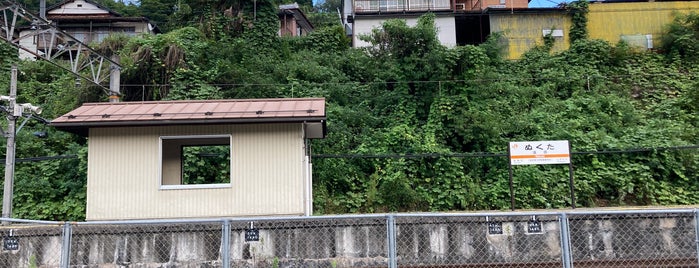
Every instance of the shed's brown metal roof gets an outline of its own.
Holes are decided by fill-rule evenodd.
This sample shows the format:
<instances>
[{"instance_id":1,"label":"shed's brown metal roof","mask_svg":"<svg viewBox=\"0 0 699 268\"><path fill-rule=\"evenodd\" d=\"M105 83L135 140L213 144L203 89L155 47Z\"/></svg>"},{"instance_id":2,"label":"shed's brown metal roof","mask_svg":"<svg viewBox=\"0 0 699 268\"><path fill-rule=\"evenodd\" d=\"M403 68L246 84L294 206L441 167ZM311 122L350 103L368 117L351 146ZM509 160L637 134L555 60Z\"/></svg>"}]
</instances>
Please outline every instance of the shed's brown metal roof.
<instances>
[{"instance_id":1,"label":"shed's brown metal roof","mask_svg":"<svg viewBox=\"0 0 699 268\"><path fill-rule=\"evenodd\" d=\"M87 103L72 111L51 121L51 125L60 129L85 135L89 127L130 126L205 124L279 122L324 122L326 117L325 112L325 98L297 98L295 99L245 99L211 100L163 101L140 102L96 103Z\"/></svg>"}]
</instances>

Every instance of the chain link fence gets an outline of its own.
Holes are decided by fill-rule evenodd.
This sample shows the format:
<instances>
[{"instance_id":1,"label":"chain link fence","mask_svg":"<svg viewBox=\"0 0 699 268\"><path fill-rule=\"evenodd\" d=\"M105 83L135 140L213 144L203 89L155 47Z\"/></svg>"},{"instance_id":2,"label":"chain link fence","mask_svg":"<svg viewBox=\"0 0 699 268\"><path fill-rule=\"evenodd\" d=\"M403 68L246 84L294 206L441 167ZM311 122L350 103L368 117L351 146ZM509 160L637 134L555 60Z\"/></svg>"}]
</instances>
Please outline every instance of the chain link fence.
<instances>
[{"instance_id":1,"label":"chain link fence","mask_svg":"<svg viewBox=\"0 0 699 268\"><path fill-rule=\"evenodd\" d=\"M221 266L220 257L222 230L220 222L176 222L164 223L135 223L75 224L71 226L70 249L70 266L85 267L96 267L103 264L115 264L120 267L127 267L131 265L143 265L166 264L189 267L214 267Z\"/></svg>"},{"instance_id":2,"label":"chain link fence","mask_svg":"<svg viewBox=\"0 0 699 268\"><path fill-rule=\"evenodd\" d=\"M505 215L477 216L452 215L396 217L397 264L401 267L415 267L419 266L440 267L450 266L469 267L561 267L561 250L559 221L557 215Z\"/></svg>"},{"instance_id":3,"label":"chain link fence","mask_svg":"<svg viewBox=\"0 0 699 268\"><path fill-rule=\"evenodd\" d=\"M478 213L458 214L389 214L270 218L89 222L71 223L2 219L6 224L0 227L3 243L0 259L0 267L298 267L606 267L699 267L699 209L664 210Z\"/></svg>"},{"instance_id":4,"label":"chain link fence","mask_svg":"<svg viewBox=\"0 0 699 268\"><path fill-rule=\"evenodd\" d=\"M51 222L31 221L11 220L12 226L0 226L0 234L3 238L2 249L0 256L0 267L60 267L62 258L61 257L64 250L62 243L64 237L64 229L62 223Z\"/></svg>"},{"instance_id":5,"label":"chain link fence","mask_svg":"<svg viewBox=\"0 0 699 268\"><path fill-rule=\"evenodd\" d=\"M679 212L638 213L634 212L601 214L577 214L569 216L570 237L572 248L572 255L575 267L699 267L697 260L697 247L699 243L697 236L697 224L696 213Z\"/></svg>"}]
</instances>

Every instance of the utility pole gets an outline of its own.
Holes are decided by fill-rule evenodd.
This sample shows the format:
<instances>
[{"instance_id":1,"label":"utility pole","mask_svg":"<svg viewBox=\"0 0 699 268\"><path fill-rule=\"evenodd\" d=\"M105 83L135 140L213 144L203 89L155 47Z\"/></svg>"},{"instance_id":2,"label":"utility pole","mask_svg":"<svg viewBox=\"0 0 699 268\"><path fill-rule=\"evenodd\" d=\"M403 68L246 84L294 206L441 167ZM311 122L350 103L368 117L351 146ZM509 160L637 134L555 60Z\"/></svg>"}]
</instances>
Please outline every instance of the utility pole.
<instances>
[{"instance_id":1,"label":"utility pole","mask_svg":"<svg viewBox=\"0 0 699 268\"><path fill-rule=\"evenodd\" d=\"M2 218L11 218L12 214L12 206L14 179L15 161L15 152L16 122L17 118L22 117L24 110L26 110L31 113L41 114L42 109L29 103L17 104L16 102L17 88L17 74L18 72L16 64L12 64L11 73L10 92L9 96L0 96L0 101L6 101L10 102L5 111L7 113L8 127L7 131L0 129L0 131L7 140L5 166L5 174L2 211ZM2 225L9 225L10 223L6 221L2 221ZM29 117L26 117L24 123L19 127L21 128Z\"/></svg>"},{"instance_id":2,"label":"utility pole","mask_svg":"<svg viewBox=\"0 0 699 268\"><path fill-rule=\"evenodd\" d=\"M9 100L8 112L7 116L8 122L8 127L7 132L4 133L7 139L6 151L5 176L3 197L2 216L4 218L10 218L12 213L13 186L14 182L15 154L15 132L16 119L15 112L17 88L17 66L13 63L11 71L11 76ZM3 221L1 225L8 225L8 222Z\"/></svg>"}]
</instances>

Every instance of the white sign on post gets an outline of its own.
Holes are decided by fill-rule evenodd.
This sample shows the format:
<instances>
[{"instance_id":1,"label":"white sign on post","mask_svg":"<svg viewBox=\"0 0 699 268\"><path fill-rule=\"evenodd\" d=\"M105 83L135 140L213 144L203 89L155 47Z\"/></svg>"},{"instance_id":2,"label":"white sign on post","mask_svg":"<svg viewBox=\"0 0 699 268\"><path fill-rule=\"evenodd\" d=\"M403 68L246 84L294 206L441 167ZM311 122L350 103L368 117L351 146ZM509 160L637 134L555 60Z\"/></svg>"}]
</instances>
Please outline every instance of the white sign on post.
<instances>
[{"instance_id":1,"label":"white sign on post","mask_svg":"<svg viewBox=\"0 0 699 268\"><path fill-rule=\"evenodd\" d=\"M510 161L511 165L528 165L551 164L570 164L570 159L569 144L567 140L559 140L555 141L538 141L516 142L509 142Z\"/></svg>"}]
</instances>

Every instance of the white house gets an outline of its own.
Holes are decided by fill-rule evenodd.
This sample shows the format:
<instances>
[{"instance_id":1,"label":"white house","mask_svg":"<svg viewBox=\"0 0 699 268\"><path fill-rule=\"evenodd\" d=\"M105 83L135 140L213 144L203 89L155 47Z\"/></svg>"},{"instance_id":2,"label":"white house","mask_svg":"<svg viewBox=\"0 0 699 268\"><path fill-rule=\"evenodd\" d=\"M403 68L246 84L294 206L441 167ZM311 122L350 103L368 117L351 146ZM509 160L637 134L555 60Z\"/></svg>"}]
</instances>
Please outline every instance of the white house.
<instances>
[{"instance_id":1,"label":"white house","mask_svg":"<svg viewBox=\"0 0 699 268\"><path fill-rule=\"evenodd\" d=\"M363 47L371 45L361 40L360 36L370 34L373 29L380 28L387 19L404 19L409 26L414 26L417 22L417 18L429 12L435 14L435 25L438 31L437 36L441 44L448 47L453 47L457 45L476 44L483 43L490 33L489 12L495 10L506 10L510 11L526 9L530 0L401 0L343 0L342 18L348 35L352 35L353 47Z\"/></svg>"}]
</instances>

